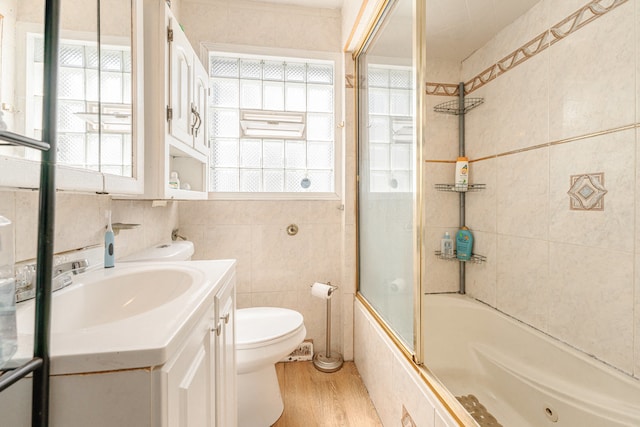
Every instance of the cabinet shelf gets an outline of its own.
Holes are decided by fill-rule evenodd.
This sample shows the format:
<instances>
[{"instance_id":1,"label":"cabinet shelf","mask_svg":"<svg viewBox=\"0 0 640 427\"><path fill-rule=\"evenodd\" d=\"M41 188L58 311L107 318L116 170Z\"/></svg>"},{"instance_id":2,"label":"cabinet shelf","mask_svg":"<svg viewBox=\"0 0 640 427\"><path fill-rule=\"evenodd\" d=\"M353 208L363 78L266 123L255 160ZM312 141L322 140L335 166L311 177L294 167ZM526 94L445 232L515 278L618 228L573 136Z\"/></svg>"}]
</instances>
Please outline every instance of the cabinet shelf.
<instances>
[{"instance_id":1,"label":"cabinet shelf","mask_svg":"<svg viewBox=\"0 0 640 427\"><path fill-rule=\"evenodd\" d=\"M465 187L454 184L434 184L434 188L438 191L451 192L477 192L486 189L486 184L468 184L466 189Z\"/></svg>"},{"instance_id":2,"label":"cabinet shelf","mask_svg":"<svg viewBox=\"0 0 640 427\"><path fill-rule=\"evenodd\" d=\"M486 257L482 255L476 254L472 254L471 259L467 260L461 260L457 258L455 249L453 255L450 256L442 254L441 250L436 250L434 255L440 259L448 261L457 261L477 264L481 264L486 262Z\"/></svg>"}]
</instances>

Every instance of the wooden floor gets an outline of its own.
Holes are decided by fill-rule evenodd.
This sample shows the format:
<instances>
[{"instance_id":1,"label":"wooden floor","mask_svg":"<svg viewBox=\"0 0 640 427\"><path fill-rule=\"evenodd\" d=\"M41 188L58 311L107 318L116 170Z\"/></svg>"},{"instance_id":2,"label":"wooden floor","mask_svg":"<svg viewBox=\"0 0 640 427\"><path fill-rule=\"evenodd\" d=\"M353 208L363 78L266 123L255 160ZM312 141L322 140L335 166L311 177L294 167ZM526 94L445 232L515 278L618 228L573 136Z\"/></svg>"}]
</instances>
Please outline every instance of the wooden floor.
<instances>
[{"instance_id":1,"label":"wooden floor","mask_svg":"<svg viewBox=\"0 0 640 427\"><path fill-rule=\"evenodd\" d=\"M272 427L312 427L316 426L337 427L383 427L353 362L345 362L343 366L339 371L332 373L324 373L316 370L311 362L290 362L275 364L284 403L284 411L280 419Z\"/></svg>"}]
</instances>

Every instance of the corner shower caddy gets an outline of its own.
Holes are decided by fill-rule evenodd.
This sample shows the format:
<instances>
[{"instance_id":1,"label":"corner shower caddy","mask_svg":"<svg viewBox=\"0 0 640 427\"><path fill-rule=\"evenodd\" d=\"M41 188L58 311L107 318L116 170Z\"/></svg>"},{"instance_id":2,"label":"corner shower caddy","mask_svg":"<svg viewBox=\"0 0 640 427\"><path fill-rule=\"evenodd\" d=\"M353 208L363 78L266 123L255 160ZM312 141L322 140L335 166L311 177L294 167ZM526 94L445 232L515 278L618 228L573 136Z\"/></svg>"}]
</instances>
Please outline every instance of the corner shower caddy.
<instances>
[{"instance_id":1,"label":"corner shower caddy","mask_svg":"<svg viewBox=\"0 0 640 427\"><path fill-rule=\"evenodd\" d=\"M465 114L485 102L483 98L465 98L464 82L460 82L458 86L458 99L454 101L450 101L439 104L434 107L434 112L456 115L459 117L458 125L459 129L459 156L465 156ZM468 192L475 192L480 191L486 188L486 184L469 184L465 187L458 187L454 184L435 184L434 186L437 191L453 192L459 193L459 227L465 226L465 194ZM473 254L469 260L459 260L456 256L456 252L451 256L444 255L438 250L434 253L440 259L452 261L459 261L459 293L463 295L466 291L465 286L465 263L471 263L480 264L486 262L486 257L478 254Z\"/></svg>"},{"instance_id":2,"label":"corner shower caddy","mask_svg":"<svg viewBox=\"0 0 640 427\"><path fill-rule=\"evenodd\" d=\"M0 393L33 372L32 387L32 427L48 427L49 411L50 360L50 324L51 312L55 210L56 135L58 60L60 9L60 0L47 0L45 4L44 35L44 77L43 122L42 139L50 143L35 140L9 131L0 131L0 139L9 145L26 147L41 150L42 155L40 172L38 238L36 278L34 349L33 358L17 368L4 371L0 376Z\"/></svg>"}]
</instances>

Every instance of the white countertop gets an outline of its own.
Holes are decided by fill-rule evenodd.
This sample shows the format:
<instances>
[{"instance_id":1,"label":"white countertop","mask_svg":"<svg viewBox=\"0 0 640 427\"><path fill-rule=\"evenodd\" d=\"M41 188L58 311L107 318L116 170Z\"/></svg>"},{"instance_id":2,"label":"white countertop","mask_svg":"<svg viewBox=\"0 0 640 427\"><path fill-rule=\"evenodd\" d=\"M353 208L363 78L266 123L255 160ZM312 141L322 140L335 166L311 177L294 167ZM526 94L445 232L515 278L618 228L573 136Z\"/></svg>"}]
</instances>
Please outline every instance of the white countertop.
<instances>
[{"instance_id":1,"label":"white countertop","mask_svg":"<svg viewBox=\"0 0 640 427\"><path fill-rule=\"evenodd\" d=\"M97 269L74 277L74 284L53 294L51 340L50 349L51 375L107 371L156 366L164 364L178 348L195 324L213 303L216 291L235 275L235 260L211 260L207 261L121 263L110 269ZM187 274L193 279L193 283L184 291L169 301L148 311L111 321L103 321L93 325L80 325L76 328L68 324L61 328L62 318L73 318L74 310L83 310L82 300L77 297L81 288L91 286L93 282L107 279L112 280L132 272L149 271L159 268L163 270L177 270ZM33 357L33 335L34 299L17 304L18 350L7 367L18 366ZM84 312L85 317L92 314Z\"/></svg>"}]
</instances>

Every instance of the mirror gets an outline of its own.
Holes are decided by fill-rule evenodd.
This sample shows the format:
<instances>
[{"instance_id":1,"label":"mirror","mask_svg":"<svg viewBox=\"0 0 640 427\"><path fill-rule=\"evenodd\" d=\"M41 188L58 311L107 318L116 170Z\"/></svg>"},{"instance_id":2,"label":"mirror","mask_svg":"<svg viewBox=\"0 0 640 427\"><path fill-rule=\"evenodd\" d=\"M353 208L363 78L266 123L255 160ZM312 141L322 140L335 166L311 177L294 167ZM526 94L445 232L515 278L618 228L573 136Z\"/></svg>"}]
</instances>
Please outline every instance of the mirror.
<instances>
[{"instance_id":1,"label":"mirror","mask_svg":"<svg viewBox=\"0 0 640 427\"><path fill-rule=\"evenodd\" d=\"M114 0L107 2L79 0L61 0L59 75L58 73L58 165L127 177L136 175L133 169L134 148L132 102L134 86L132 59L133 5L131 0ZM43 85L43 34L44 0L0 0L0 15L4 16L2 23L0 78L0 104L1 118L6 129L36 139L41 140ZM38 161L41 153L31 149L12 147L0 147L0 154Z\"/></svg>"}]
</instances>

